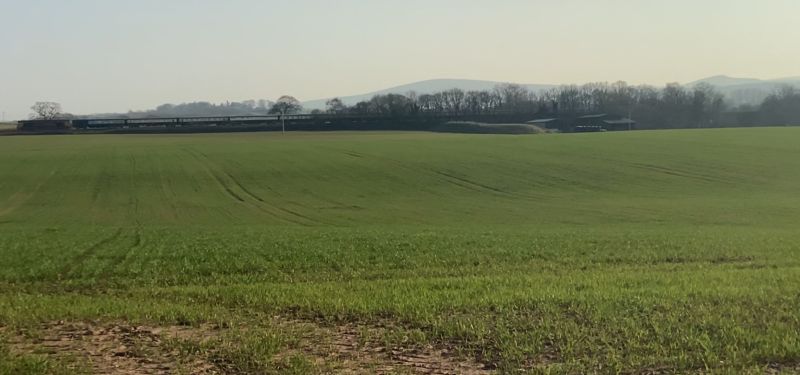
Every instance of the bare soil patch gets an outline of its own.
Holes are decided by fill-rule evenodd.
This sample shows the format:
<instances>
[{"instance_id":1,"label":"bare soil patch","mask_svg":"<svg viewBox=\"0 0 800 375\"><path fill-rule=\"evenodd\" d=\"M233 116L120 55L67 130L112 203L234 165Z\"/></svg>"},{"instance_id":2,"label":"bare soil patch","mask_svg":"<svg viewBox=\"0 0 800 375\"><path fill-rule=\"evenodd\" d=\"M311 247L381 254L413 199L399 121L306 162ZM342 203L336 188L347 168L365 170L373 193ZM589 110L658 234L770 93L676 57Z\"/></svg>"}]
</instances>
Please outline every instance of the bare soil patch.
<instances>
[{"instance_id":1,"label":"bare soil patch","mask_svg":"<svg viewBox=\"0 0 800 375\"><path fill-rule=\"evenodd\" d=\"M301 321L286 321L281 324L298 328L306 327L299 350L284 352L281 356L288 356L301 352L308 357L312 358L319 367L332 368L336 374L387 374L480 375L493 373L487 366L458 354L454 348L443 346L404 344L387 345L386 341L382 339L387 332L387 328L354 324L348 324L329 327Z\"/></svg>"},{"instance_id":2,"label":"bare soil patch","mask_svg":"<svg viewBox=\"0 0 800 375\"><path fill-rule=\"evenodd\" d=\"M201 375L237 373L234 369L214 360L215 343L221 342L229 330L210 325L197 327L179 326L136 326L125 323L53 322L31 331L19 330L14 332L0 328L0 332L9 339L8 344L14 354L37 354L55 358L63 358L75 363L75 368L83 367L96 374L116 374L121 375L140 374L155 375L180 373ZM383 374L480 375L494 373L484 365L461 355L451 347L404 343L387 345L384 338L388 328L355 324L325 326L306 321L288 320L276 317L269 325L269 329L277 330L297 338L296 342L280 352L272 361L277 365L294 356L301 356L312 362L319 373L349 374ZM208 344L209 350L187 358L167 342L171 339Z\"/></svg>"},{"instance_id":3,"label":"bare soil patch","mask_svg":"<svg viewBox=\"0 0 800 375\"><path fill-rule=\"evenodd\" d=\"M124 324L104 324L77 322L73 323L55 322L46 325L34 332L19 331L12 335L9 343L12 351L21 354L40 354L57 358L76 359L75 368L84 367L96 374L168 374L181 373L202 375L219 373L214 365L201 358L186 359L180 357L178 352L166 348L164 341L170 338L197 341L209 340L217 336L221 331L210 326L194 327L173 326L163 327L135 326Z\"/></svg>"}]
</instances>

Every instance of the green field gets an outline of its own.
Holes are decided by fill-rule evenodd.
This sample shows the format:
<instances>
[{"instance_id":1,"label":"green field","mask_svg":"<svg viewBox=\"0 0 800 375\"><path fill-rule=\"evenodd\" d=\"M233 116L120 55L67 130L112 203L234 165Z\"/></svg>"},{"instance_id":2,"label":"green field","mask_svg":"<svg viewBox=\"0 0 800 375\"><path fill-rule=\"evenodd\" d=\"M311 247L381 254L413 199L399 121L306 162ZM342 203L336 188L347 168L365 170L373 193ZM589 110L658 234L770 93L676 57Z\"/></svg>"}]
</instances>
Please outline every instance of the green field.
<instances>
[{"instance_id":1,"label":"green field","mask_svg":"<svg viewBox=\"0 0 800 375\"><path fill-rule=\"evenodd\" d=\"M99 367L77 350L56 350L44 344L57 327L74 325L181 328L196 334L164 338L162 343L139 346L130 338L121 357L129 361L172 351L171 371L192 372L198 362L224 373L277 373L382 372L415 373L426 359L449 363L452 373L734 373L797 372L800 368L800 127L511 136L416 133L314 133L278 134L33 136L0 138L0 374L97 372Z\"/></svg>"}]
</instances>

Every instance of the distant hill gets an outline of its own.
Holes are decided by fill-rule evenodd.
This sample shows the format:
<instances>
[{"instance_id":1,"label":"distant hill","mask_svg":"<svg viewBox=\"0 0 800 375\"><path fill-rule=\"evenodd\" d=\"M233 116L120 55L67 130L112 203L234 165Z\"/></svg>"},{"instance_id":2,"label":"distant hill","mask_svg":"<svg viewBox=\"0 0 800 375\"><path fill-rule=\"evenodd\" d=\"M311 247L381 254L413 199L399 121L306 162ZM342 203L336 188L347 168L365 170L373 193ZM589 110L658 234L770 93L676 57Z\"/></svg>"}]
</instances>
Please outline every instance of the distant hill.
<instances>
[{"instance_id":1,"label":"distant hill","mask_svg":"<svg viewBox=\"0 0 800 375\"><path fill-rule=\"evenodd\" d=\"M383 95L391 93L400 94L406 94L413 91L418 94L429 94L455 88L458 88L466 91L475 90L492 90L495 86L506 82L479 80L453 79L433 79L407 84L373 92L357 95L339 97L346 105L353 105L361 101L369 100L376 95ZM325 103L329 98L314 100L303 102L304 109L325 109ZM521 84L525 87L532 91L542 91L559 86L548 84Z\"/></svg>"},{"instance_id":2,"label":"distant hill","mask_svg":"<svg viewBox=\"0 0 800 375\"><path fill-rule=\"evenodd\" d=\"M701 83L707 83L714 86L726 96L730 105L737 106L744 104L758 105L771 93L783 85L793 85L800 86L800 76L768 80L749 78L732 77L724 75L716 75L685 84L690 87ZM363 94L338 97L347 105L353 105L358 102L368 100L376 95L383 95L391 93L406 94L413 91L418 94L429 94L455 88L459 88L466 91L473 90L491 90L496 86L505 82L481 80L453 79L433 79L398 86ZM325 109L325 103L329 98L302 102L305 109ZM552 84L521 84L530 90L536 92L547 90L559 86Z\"/></svg>"},{"instance_id":3,"label":"distant hill","mask_svg":"<svg viewBox=\"0 0 800 375\"><path fill-rule=\"evenodd\" d=\"M740 78L721 75L717 75L692 82L687 85L692 86L702 83L707 83L712 85L725 95L730 105L736 106L746 104L753 105L757 105L763 101L767 96L783 85L789 85L800 86L800 76L796 77L789 77L769 80L765 80L750 78Z\"/></svg>"},{"instance_id":4,"label":"distant hill","mask_svg":"<svg viewBox=\"0 0 800 375\"><path fill-rule=\"evenodd\" d=\"M717 75L688 83L684 86L690 87L702 83L707 83L712 85L725 95L728 104L734 107L745 104L757 106L770 94L783 85L794 85L800 87L800 76L768 80L764 80L753 78L740 78L721 75ZM246 103L230 102L216 104L205 102L201 102L163 105L153 110L122 113L93 114L87 117L105 118L128 117L132 118L147 117L204 116L259 115L266 113L266 107L254 108L252 100L248 106ZM413 92L419 95L439 92L450 89L457 88L467 91L476 90L491 90L495 87L506 82L482 80L454 79L432 79L398 86L358 95L338 96L344 103L351 106L361 101L369 100L376 95L383 95L391 93L406 94ZM325 103L329 98L306 101L302 103L305 110L324 109ZM541 92L560 86L553 84L520 84L533 92Z\"/></svg>"},{"instance_id":5,"label":"distant hill","mask_svg":"<svg viewBox=\"0 0 800 375\"><path fill-rule=\"evenodd\" d=\"M724 88L738 86L754 86L765 85L769 86L785 84L796 84L800 83L800 76L794 77L788 77L769 80L765 80L752 78L740 78L723 75L717 75L692 82L687 85L692 86L701 83L707 83L719 88Z\"/></svg>"},{"instance_id":6,"label":"distant hill","mask_svg":"<svg viewBox=\"0 0 800 375\"><path fill-rule=\"evenodd\" d=\"M693 86L701 83L705 83L710 84L718 88L740 85L755 84L763 83L764 81L759 79L751 78L742 78L732 77L724 75L717 75L715 76L709 77L692 82L687 84L689 86Z\"/></svg>"}]
</instances>

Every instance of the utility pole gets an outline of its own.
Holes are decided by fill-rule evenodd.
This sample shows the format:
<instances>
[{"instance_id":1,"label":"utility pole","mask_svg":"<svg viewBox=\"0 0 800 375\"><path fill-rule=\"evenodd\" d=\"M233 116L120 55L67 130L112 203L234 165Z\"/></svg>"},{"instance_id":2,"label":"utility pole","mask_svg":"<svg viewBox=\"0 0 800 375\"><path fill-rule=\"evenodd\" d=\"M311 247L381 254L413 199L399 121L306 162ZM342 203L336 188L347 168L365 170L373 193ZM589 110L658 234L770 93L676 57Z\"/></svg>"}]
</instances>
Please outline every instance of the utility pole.
<instances>
[{"instance_id":1,"label":"utility pole","mask_svg":"<svg viewBox=\"0 0 800 375\"><path fill-rule=\"evenodd\" d=\"M629 103L628 120L628 130L631 131L633 123L632 114L635 103L635 100L632 93L630 92L629 91L630 99Z\"/></svg>"},{"instance_id":2,"label":"utility pole","mask_svg":"<svg viewBox=\"0 0 800 375\"><path fill-rule=\"evenodd\" d=\"M629 108L628 119L628 129L629 131L632 130L632 122L633 124L632 115L632 110L633 109Z\"/></svg>"},{"instance_id":3,"label":"utility pole","mask_svg":"<svg viewBox=\"0 0 800 375\"><path fill-rule=\"evenodd\" d=\"M282 132L282 134L286 135L285 134L285 111L282 111L281 114Z\"/></svg>"}]
</instances>

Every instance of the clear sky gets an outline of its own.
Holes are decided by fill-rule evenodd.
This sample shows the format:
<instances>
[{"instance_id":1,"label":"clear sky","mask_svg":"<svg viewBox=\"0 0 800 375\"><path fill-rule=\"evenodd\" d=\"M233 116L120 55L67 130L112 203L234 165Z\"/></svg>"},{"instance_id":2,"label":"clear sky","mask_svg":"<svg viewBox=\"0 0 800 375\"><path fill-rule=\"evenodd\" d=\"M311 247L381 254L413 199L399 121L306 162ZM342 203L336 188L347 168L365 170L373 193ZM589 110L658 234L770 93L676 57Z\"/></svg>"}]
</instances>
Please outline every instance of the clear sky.
<instances>
[{"instance_id":1,"label":"clear sky","mask_svg":"<svg viewBox=\"0 0 800 375\"><path fill-rule=\"evenodd\" d=\"M271 99L289 93L303 100L362 93L431 78L466 78L528 83L576 83L623 80L634 83L686 82L716 74L763 78L800 75L800 0L313 0L0 0L0 108L8 119L26 118L34 101L59 101L66 111L80 114L150 108L165 102Z\"/></svg>"}]
</instances>

